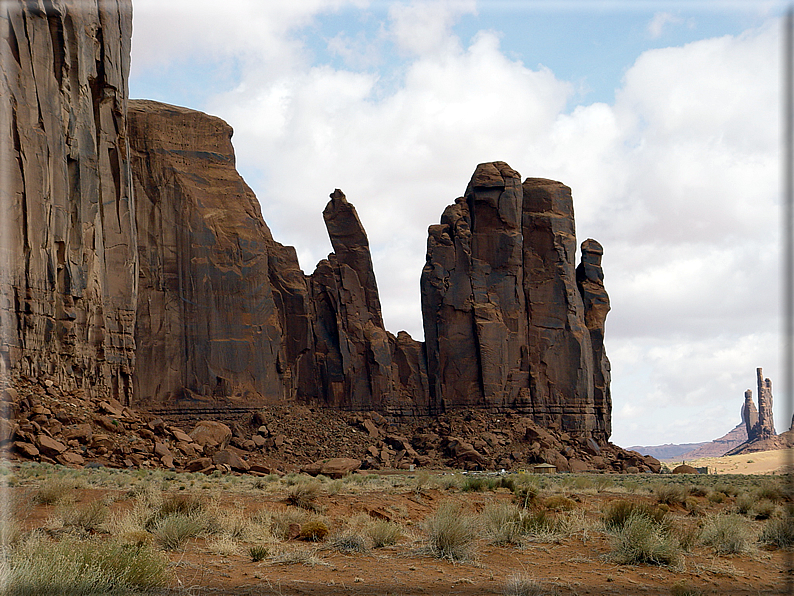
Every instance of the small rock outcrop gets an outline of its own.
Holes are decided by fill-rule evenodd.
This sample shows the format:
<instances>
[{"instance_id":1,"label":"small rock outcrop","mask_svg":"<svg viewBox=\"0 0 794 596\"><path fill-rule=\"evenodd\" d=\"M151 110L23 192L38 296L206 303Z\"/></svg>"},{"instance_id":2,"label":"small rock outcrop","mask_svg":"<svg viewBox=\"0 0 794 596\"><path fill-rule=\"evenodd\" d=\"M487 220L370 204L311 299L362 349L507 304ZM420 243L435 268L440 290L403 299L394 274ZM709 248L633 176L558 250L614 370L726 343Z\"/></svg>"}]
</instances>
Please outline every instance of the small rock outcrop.
<instances>
[{"instance_id":1,"label":"small rock outcrop","mask_svg":"<svg viewBox=\"0 0 794 596\"><path fill-rule=\"evenodd\" d=\"M751 442L771 437L776 435L773 416L772 384L770 379L764 378L762 368L757 368L758 410L752 400L752 389L745 390L745 400L742 412L742 416L747 432L747 441Z\"/></svg>"},{"instance_id":2,"label":"small rock outcrop","mask_svg":"<svg viewBox=\"0 0 794 596\"><path fill-rule=\"evenodd\" d=\"M522 185L519 174L503 162L479 164L464 195L444 211L440 224L429 228L427 261L422 274L421 287L431 405L438 410L469 406L492 409L515 408L530 414L539 424L606 441L611 431L608 361L603 349L603 325L609 306L600 266L601 246L591 239L583 243L583 260L578 275L573 262L576 247L571 190L557 181L528 178Z\"/></svg>"},{"instance_id":3,"label":"small rock outcrop","mask_svg":"<svg viewBox=\"0 0 794 596\"><path fill-rule=\"evenodd\" d=\"M135 220L128 157L126 108L132 22L131 3L127 0L87 3L76 0L54 2L3 2L0 21L2 72L0 79L0 156L0 226L0 367L30 375L50 374L65 386L80 388L129 403L133 395L132 376L135 365L134 325L137 296L137 258Z\"/></svg>"}]
</instances>

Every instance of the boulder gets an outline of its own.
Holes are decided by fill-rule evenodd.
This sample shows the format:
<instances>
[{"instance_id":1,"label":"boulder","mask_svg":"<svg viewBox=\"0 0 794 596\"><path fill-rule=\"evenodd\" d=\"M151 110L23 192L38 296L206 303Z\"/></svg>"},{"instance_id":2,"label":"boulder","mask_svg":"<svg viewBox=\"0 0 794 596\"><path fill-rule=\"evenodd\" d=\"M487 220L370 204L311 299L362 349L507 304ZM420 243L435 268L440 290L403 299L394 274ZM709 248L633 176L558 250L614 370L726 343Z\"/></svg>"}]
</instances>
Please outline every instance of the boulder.
<instances>
[{"instance_id":1,"label":"boulder","mask_svg":"<svg viewBox=\"0 0 794 596\"><path fill-rule=\"evenodd\" d=\"M36 440L36 444L40 452L50 457L55 457L67 450L67 446L60 442L46 435L42 434L37 436Z\"/></svg>"},{"instance_id":2,"label":"boulder","mask_svg":"<svg viewBox=\"0 0 794 596\"><path fill-rule=\"evenodd\" d=\"M307 474L315 476L319 474L322 474L331 478L340 478L359 469L362 463L361 460L352 458L332 458L327 460L320 460L309 465L302 467L301 471Z\"/></svg>"},{"instance_id":3,"label":"boulder","mask_svg":"<svg viewBox=\"0 0 794 596\"><path fill-rule=\"evenodd\" d=\"M203 420L197 423L194 429L190 432L190 436L194 442L205 448L213 450L222 450L228 445L232 437L232 431L228 426L220 422Z\"/></svg>"},{"instance_id":4,"label":"boulder","mask_svg":"<svg viewBox=\"0 0 794 596\"><path fill-rule=\"evenodd\" d=\"M202 472L213 467L213 462L212 458L204 457L205 458L200 458L189 461L185 466L185 470L189 472Z\"/></svg>"},{"instance_id":5,"label":"boulder","mask_svg":"<svg viewBox=\"0 0 794 596\"><path fill-rule=\"evenodd\" d=\"M693 467L685 464L683 464L674 468L672 472L674 474L696 474L700 473Z\"/></svg>"},{"instance_id":6,"label":"boulder","mask_svg":"<svg viewBox=\"0 0 794 596\"><path fill-rule=\"evenodd\" d=\"M212 456L213 463L217 465L226 465L233 470L240 472L247 472L250 468L247 462L239 455L230 449L224 449L219 451Z\"/></svg>"}]
</instances>

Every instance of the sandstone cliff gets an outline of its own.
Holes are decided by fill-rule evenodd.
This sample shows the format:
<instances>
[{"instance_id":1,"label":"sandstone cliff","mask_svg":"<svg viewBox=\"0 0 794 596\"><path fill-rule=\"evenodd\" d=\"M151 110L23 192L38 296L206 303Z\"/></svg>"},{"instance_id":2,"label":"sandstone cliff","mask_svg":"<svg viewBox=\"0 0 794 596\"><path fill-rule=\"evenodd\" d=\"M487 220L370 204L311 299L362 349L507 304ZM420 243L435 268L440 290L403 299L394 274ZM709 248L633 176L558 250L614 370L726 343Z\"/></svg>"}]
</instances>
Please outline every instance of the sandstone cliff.
<instances>
[{"instance_id":1,"label":"sandstone cliff","mask_svg":"<svg viewBox=\"0 0 794 596\"><path fill-rule=\"evenodd\" d=\"M137 297L137 259L135 221L128 160L126 105L131 33L131 6L129 0L110 0L90 3L77 0L58 0L44 3L3 2L0 21L2 49L0 160L0 212L4 229L0 230L0 352L4 366L33 376L45 374L58 379L64 387L80 386L94 394L108 394L127 404L133 395L132 376L135 364L134 326Z\"/></svg>"},{"instance_id":2,"label":"sandstone cliff","mask_svg":"<svg viewBox=\"0 0 794 596\"><path fill-rule=\"evenodd\" d=\"M751 442L768 438L776 435L773 416L773 401L771 380L763 377L763 368L757 368L758 409L752 401L752 390L745 391L745 399L742 411L742 418L746 427L747 441Z\"/></svg>"},{"instance_id":3,"label":"sandstone cliff","mask_svg":"<svg viewBox=\"0 0 794 596\"><path fill-rule=\"evenodd\" d=\"M274 240L262 217L258 201L235 169L231 127L220 119L195 111L149 101L129 101L129 133L137 203L136 216L140 265L136 331L138 366L135 371L136 401L161 406L236 402L247 405L281 402L283 396L280 362L284 360L283 346L285 333L271 286L269 252ZM282 256L287 263L298 258L289 254Z\"/></svg>"},{"instance_id":4,"label":"sandstone cliff","mask_svg":"<svg viewBox=\"0 0 794 596\"><path fill-rule=\"evenodd\" d=\"M430 226L427 257L421 280L423 311L431 402L438 410L467 405L495 409L509 407L525 411L541 424L605 441L610 433L609 365L603 350L603 324L609 307L600 266L600 245L588 239L583 246L583 260L578 277L573 262L576 249L571 190L558 182L529 178L522 185L518 174L502 161L478 165L465 194L445 210L439 225Z\"/></svg>"},{"instance_id":5,"label":"sandstone cliff","mask_svg":"<svg viewBox=\"0 0 794 596\"><path fill-rule=\"evenodd\" d=\"M130 35L130 2L45 2L46 11L21 1L4 4L3 105L3 221L1 318L3 366L28 377L53 377L65 390L74 385L118 399L122 404L172 409L283 404L295 399L343 410L374 410L395 414L436 414L461 408L518 409L540 425L587 440L594 459L610 434L609 364L603 349L604 320L609 309L600 262L602 248L590 239L582 245L582 264L574 268L576 246L570 189L557 182L521 177L503 161L478 165L464 196L444 211L440 225L430 227L427 262L421 280L426 344L385 331L366 233L353 207L337 189L323 214L334 251L308 276L300 269L295 250L273 240L254 195L236 171L230 127L220 119L185 108L125 99ZM563 465L560 450L542 456Z\"/></svg>"}]
</instances>

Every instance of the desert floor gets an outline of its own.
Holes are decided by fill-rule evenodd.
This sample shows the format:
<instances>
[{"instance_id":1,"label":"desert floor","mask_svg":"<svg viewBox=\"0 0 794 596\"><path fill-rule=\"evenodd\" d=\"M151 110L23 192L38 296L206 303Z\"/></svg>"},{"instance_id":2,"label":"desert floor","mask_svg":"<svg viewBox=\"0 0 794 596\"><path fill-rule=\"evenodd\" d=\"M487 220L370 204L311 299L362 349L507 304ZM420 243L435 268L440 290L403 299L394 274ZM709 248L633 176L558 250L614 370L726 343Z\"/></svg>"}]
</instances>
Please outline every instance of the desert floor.
<instances>
[{"instance_id":1,"label":"desert floor","mask_svg":"<svg viewBox=\"0 0 794 596\"><path fill-rule=\"evenodd\" d=\"M35 574L22 576L13 566L24 560L35 562L36 548L54 549L57 544L122 543L148 549L167 560L163 585L150 592L157 594L380 595L549 594L747 595L785 594L791 552L761 540L771 521L784 519L784 498L779 478L754 475L520 475L477 477L446 471L350 476L337 480L291 475L281 478L98 469L77 471L51 465L23 463L2 467L8 527L4 539L9 562L2 568L8 594L65 594L44 584L34 586ZM665 564L623 563L616 552L617 531L606 527L607 514L617 501L644 504L664 515L664 534L674 542L675 557ZM441 510L458 512L448 523L463 521L464 545L458 556L439 557L431 548L430 525ZM192 506L189 513L201 528L167 546L162 521L167 503ZM730 517L741 537L738 545L707 539L708 529ZM296 536L311 523L321 523L329 532L314 543ZM395 543L375 548L374 527L394 529ZM546 520L545 525L515 524L529 518ZM760 462L771 456L754 454L749 458ZM260 547L258 562L251 557L254 547Z\"/></svg>"}]
</instances>

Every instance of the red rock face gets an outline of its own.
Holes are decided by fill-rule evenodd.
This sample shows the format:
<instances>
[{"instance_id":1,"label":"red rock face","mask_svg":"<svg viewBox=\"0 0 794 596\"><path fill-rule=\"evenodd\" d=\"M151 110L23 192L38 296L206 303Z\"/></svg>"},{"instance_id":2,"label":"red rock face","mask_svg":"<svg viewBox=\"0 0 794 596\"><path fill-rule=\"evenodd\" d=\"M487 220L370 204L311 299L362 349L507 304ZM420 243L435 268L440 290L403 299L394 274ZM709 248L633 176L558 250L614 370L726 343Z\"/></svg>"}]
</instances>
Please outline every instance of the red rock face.
<instances>
[{"instance_id":1,"label":"red rock face","mask_svg":"<svg viewBox=\"0 0 794 596\"><path fill-rule=\"evenodd\" d=\"M93 394L109 395L128 403L133 393L131 377L135 362L133 332L135 321L137 259L135 227L127 152L126 97L132 20L129 0L88 3L72 0L55 3L32 3L20 1L3 2L0 23L3 75L0 79L0 167L2 171L0 193L0 311L0 362L10 369L34 376L46 374L58 379L64 387L80 386Z\"/></svg>"},{"instance_id":2,"label":"red rock face","mask_svg":"<svg viewBox=\"0 0 794 596\"><path fill-rule=\"evenodd\" d=\"M303 398L314 398L331 407L356 410L376 410L410 414L424 412L427 408L427 379L422 346L403 331L396 337L384 329L379 298L366 234L354 208L338 188L322 214L335 252L320 262L309 280L313 310L312 327L313 355L304 357L303 361L314 366L298 366L297 395Z\"/></svg>"},{"instance_id":3,"label":"red rock face","mask_svg":"<svg viewBox=\"0 0 794 596\"><path fill-rule=\"evenodd\" d=\"M274 241L261 215L257 198L235 170L230 127L220 119L195 111L149 101L130 101L128 113L140 262L136 336L138 362L135 377L138 402L161 406L235 402L250 405L279 402L283 399L279 354L283 351L284 331L271 284L269 254Z\"/></svg>"},{"instance_id":4,"label":"red rock face","mask_svg":"<svg viewBox=\"0 0 794 596\"><path fill-rule=\"evenodd\" d=\"M334 251L307 277L299 267L295 249L276 243L262 217L258 201L235 169L230 127L220 119L188 109L126 98L131 22L129 2L109 0L94 6L70 0L42 12L23 1L6 3L3 99L12 98L14 109L3 109L1 206L9 228L0 232L1 328L15 330L0 346L1 363L15 372L58 377L61 386L79 385L122 403L182 409L197 405L258 407L298 399L338 409L383 411L395 414L435 414L458 408L519 409L544 426L603 443L610 434L609 364L603 349L604 322L609 306L600 265L601 247L594 240L584 242L579 270L572 264L576 246L570 188L542 178L524 180L503 161L478 165L466 191L429 230L427 261L421 276L425 345L401 331L396 337L385 330L366 233L353 207L337 189L323 214ZM758 419L771 420L771 395ZM90 439L103 449L101 434Z\"/></svg>"},{"instance_id":5,"label":"red rock face","mask_svg":"<svg viewBox=\"0 0 794 596\"><path fill-rule=\"evenodd\" d=\"M578 274L572 261L576 246L570 189L555 181L528 178L522 185L518 174L503 162L480 164L463 196L445 210L440 225L430 226L427 259L422 275L422 298L431 404L437 411L464 406L482 407L494 410L508 407L526 411L540 424L605 441L610 433L609 366L603 348L603 327L609 306L600 265L601 246L591 239L583 244L583 261Z\"/></svg>"}]
</instances>

